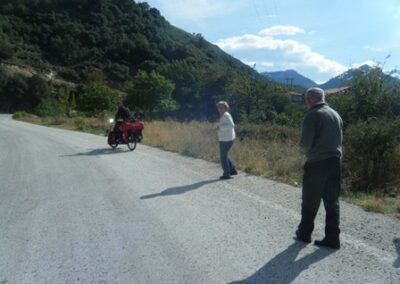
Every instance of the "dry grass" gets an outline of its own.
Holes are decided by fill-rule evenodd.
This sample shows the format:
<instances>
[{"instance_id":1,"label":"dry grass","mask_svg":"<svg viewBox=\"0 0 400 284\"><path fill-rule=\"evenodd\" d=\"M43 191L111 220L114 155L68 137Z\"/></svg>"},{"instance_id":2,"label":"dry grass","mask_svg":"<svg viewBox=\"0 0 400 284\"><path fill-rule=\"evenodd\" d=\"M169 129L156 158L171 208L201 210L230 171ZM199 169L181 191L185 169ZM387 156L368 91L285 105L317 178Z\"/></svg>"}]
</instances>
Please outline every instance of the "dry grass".
<instances>
[{"instance_id":1,"label":"dry grass","mask_svg":"<svg viewBox=\"0 0 400 284\"><path fill-rule=\"evenodd\" d=\"M230 154L231 159L239 169L254 174L259 175L297 185L301 175L301 167L303 162L303 158L298 151L297 145L289 139L283 143L281 139L275 138L256 137L249 135L249 136L235 141ZM217 125L205 122L198 122L182 123L174 121L155 121L147 123L144 131L145 143L149 145L195 157L215 162L219 162L218 144L216 126Z\"/></svg>"},{"instance_id":2,"label":"dry grass","mask_svg":"<svg viewBox=\"0 0 400 284\"><path fill-rule=\"evenodd\" d=\"M88 117L75 117L71 118L65 117L40 117L30 114L22 112L18 112L13 115L13 119L16 119L32 123L41 125L54 127L71 130L75 130L97 134L103 135L107 129L109 125L107 120L102 118Z\"/></svg>"},{"instance_id":3,"label":"dry grass","mask_svg":"<svg viewBox=\"0 0 400 284\"><path fill-rule=\"evenodd\" d=\"M384 198L374 195L358 194L360 195L349 195L345 197L346 200L357 205L361 206L364 210L373 212L382 213L388 213Z\"/></svg>"}]
</instances>

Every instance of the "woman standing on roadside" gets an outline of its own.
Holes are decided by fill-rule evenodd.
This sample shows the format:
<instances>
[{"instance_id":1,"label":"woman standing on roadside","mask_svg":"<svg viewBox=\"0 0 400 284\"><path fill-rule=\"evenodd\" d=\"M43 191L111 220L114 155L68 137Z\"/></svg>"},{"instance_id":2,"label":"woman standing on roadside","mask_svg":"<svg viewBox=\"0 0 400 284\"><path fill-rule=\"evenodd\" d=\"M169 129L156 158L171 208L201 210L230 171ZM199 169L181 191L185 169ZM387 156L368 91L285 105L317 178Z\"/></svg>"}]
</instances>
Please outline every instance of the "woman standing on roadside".
<instances>
[{"instance_id":1,"label":"woman standing on roadside","mask_svg":"<svg viewBox=\"0 0 400 284\"><path fill-rule=\"evenodd\" d=\"M230 179L232 175L236 175L237 172L235 167L228 157L228 153L232 145L235 138L235 128L234 130L235 125L233 121L232 117L228 111L230 107L226 101L221 101L217 103L217 107L220 117L218 128L218 133L220 153L220 159L223 171L223 175L219 179Z\"/></svg>"}]
</instances>

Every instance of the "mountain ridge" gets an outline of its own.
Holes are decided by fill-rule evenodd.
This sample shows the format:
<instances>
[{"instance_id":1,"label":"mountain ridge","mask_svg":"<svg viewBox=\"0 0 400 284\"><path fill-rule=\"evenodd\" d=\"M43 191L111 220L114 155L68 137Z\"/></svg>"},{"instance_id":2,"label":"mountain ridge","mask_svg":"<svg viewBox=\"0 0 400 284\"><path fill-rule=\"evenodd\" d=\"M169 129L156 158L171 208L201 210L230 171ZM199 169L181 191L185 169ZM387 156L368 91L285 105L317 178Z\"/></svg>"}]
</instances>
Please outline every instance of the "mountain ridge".
<instances>
[{"instance_id":1,"label":"mountain ridge","mask_svg":"<svg viewBox=\"0 0 400 284\"><path fill-rule=\"evenodd\" d=\"M294 70L277 71L269 72L265 72L259 73L262 75L278 83L288 85L299 86L306 89L315 86L319 87L323 89L331 89L343 87L357 76L370 73L378 67L372 66L365 64L355 68L351 68L341 74L337 76L333 77L324 83L318 84L312 80ZM387 81L395 83L400 83L400 79L387 74L380 70L378 75L383 78Z\"/></svg>"},{"instance_id":2,"label":"mountain ridge","mask_svg":"<svg viewBox=\"0 0 400 284\"><path fill-rule=\"evenodd\" d=\"M261 74L266 77L276 82L292 86L298 86L307 88L312 87L317 85L317 83L310 79L302 75L296 71L292 69L288 69L290 70L279 71L269 72L262 72Z\"/></svg>"}]
</instances>

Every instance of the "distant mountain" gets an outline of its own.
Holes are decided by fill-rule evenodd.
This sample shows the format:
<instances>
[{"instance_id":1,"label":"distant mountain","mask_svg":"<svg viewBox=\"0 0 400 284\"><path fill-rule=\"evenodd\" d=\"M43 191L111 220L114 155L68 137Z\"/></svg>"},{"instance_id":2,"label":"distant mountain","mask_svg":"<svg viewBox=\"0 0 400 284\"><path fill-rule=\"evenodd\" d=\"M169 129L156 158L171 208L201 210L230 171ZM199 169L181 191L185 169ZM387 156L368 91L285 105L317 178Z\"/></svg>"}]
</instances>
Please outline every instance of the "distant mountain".
<instances>
[{"instance_id":1,"label":"distant mountain","mask_svg":"<svg viewBox=\"0 0 400 284\"><path fill-rule=\"evenodd\" d=\"M264 76L268 78L273 81L283 84L291 86L299 86L303 88L309 88L315 86L317 86L317 83L306 77L298 73L294 70L284 70L286 71L266 72L260 73Z\"/></svg>"},{"instance_id":2,"label":"distant mountain","mask_svg":"<svg viewBox=\"0 0 400 284\"><path fill-rule=\"evenodd\" d=\"M365 64L357 68L353 68L331 79L324 83L318 86L324 89L329 89L341 87L353 79L357 76L363 74L367 74L373 70L375 68ZM384 75L384 73L381 74Z\"/></svg>"},{"instance_id":3,"label":"distant mountain","mask_svg":"<svg viewBox=\"0 0 400 284\"><path fill-rule=\"evenodd\" d=\"M366 64L357 68L353 68L335 77L330 79L326 82L319 85L312 80L300 74L293 70L280 71L270 72L264 72L260 74L264 76L271 80L282 84L287 85L299 86L305 88L309 88L314 86L318 86L325 90L330 89L339 88L348 85L350 81L360 75L367 74L376 69ZM392 84L400 84L400 79L389 75L379 70L379 76L384 79L387 83Z\"/></svg>"}]
</instances>

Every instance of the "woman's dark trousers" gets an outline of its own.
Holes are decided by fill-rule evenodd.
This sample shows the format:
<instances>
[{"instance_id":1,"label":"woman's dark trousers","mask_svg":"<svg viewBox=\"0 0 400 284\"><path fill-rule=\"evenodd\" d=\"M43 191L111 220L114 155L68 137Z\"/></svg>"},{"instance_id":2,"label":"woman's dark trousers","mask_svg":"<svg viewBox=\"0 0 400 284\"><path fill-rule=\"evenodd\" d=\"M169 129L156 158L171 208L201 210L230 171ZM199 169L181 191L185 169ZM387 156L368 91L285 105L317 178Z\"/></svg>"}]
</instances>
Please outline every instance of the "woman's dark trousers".
<instances>
[{"instance_id":1,"label":"woman's dark trousers","mask_svg":"<svg viewBox=\"0 0 400 284\"><path fill-rule=\"evenodd\" d=\"M339 225L339 220L340 216L339 209L339 196L341 189L341 163L340 159L335 157L320 161L310 163L306 162L304 166L303 185L302 196L301 221L299 227L299 234L306 237L310 237L314 227L314 221L322 198L326 212L325 237L330 240L338 240L340 232Z\"/></svg>"},{"instance_id":2,"label":"woman's dark trousers","mask_svg":"<svg viewBox=\"0 0 400 284\"><path fill-rule=\"evenodd\" d=\"M225 176L229 176L232 174L230 173L236 172L235 166L233 164L230 160L228 156L228 153L233 144L233 141L229 141L225 142L220 141L219 143L220 153L220 158L221 164L223 171L223 175Z\"/></svg>"}]
</instances>

